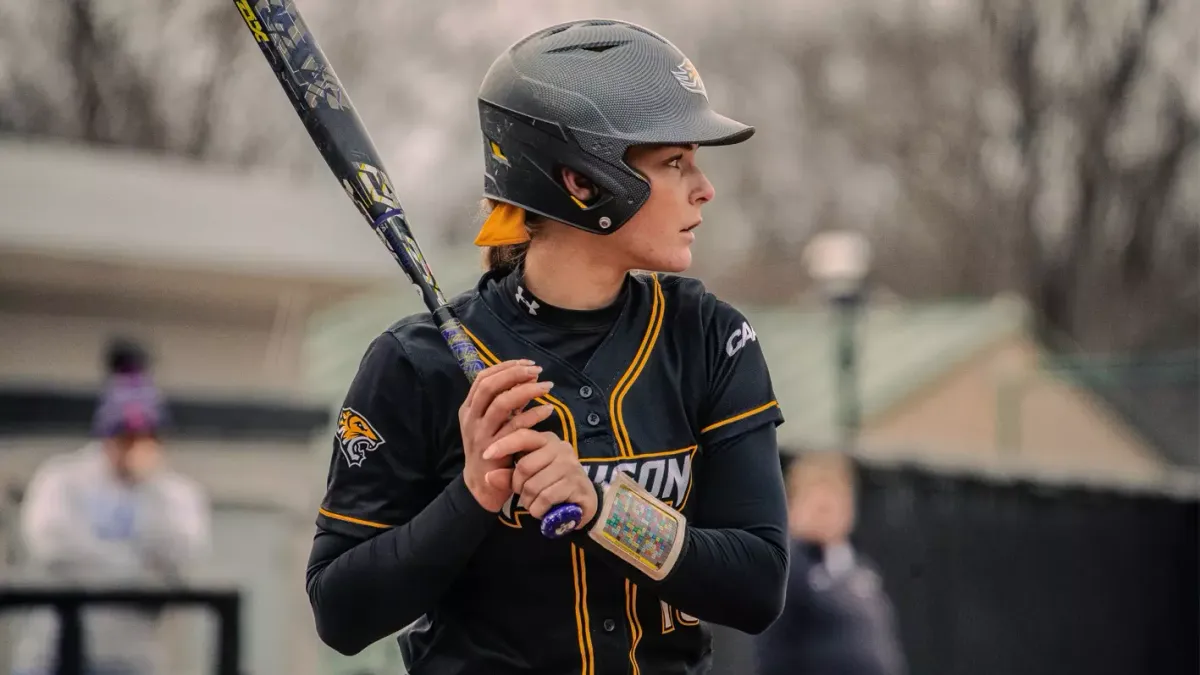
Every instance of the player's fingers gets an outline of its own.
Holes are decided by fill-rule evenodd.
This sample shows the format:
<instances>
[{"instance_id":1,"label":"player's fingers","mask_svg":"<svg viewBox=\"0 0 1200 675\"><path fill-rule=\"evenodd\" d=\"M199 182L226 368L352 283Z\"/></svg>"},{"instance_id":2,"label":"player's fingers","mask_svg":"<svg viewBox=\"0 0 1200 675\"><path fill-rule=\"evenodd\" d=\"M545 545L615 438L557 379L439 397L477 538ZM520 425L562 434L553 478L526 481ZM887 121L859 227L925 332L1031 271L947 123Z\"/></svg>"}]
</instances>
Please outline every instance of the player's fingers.
<instances>
[{"instance_id":1,"label":"player's fingers","mask_svg":"<svg viewBox=\"0 0 1200 675\"><path fill-rule=\"evenodd\" d=\"M517 453L534 451L544 446L553 439L558 440L555 435L547 433L540 433L530 429L520 429L495 441L483 451L482 457L486 460L492 460L513 455Z\"/></svg>"},{"instance_id":2,"label":"player's fingers","mask_svg":"<svg viewBox=\"0 0 1200 675\"><path fill-rule=\"evenodd\" d=\"M489 437L493 436L508 422L514 411L521 410L533 400L549 391L553 387L553 382L527 382L513 387L498 394L491 402L486 411L482 416L482 425L479 430Z\"/></svg>"},{"instance_id":3,"label":"player's fingers","mask_svg":"<svg viewBox=\"0 0 1200 675\"><path fill-rule=\"evenodd\" d=\"M563 479L590 481L570 446L561 442L546 445L538 451L522 457L515 468L513 488L513 492L519 495L523 504L527 505L532 504L545 489ZM529 476L518 482L518 476L527 471ZM527 467L521 467L522 463L527 463Z\"/></svg>"},{"instance_id":4,"label":"player's fingers","mask_svg":"<svg viewBox=\"0 0 1200 675\"><path fill-rule=\"evenodd\" d=\"M513 493L522 494L526 491L531 491L532 496L549 484L557 480L560 474L554 473L547 470L556 459L551 444L547 443L538 450L526 454L519 459L514 466L512 489Z\"/></svg>"},{"instance_id":5,"label":"player's fingers","mask_svg":"<svg viewBox=\"0 0 1200 675\"><path fill-rule=\"evenodd\" d=\"M530 514L540 520L556 505L568 502L576 503L581 501L585 495L584 489L593 489L586 483L587 479L585 475L582 480L574 476L564 476L554 483L541 490L535 499L526 507Z\"/></svg>"},{"instance_id":6,"label":"player's fingers","mask_svg":"<svg viewBox=\"0 0 1200 675\"><path fill-rule=\"evenodd\" d=\"M494 489L504 491L510 491L513 471L512 469L494 469L486 473L484 477L487 484Z\"/></svg>"},{"instance_id":7,"label":"player's fingers","mask_svg":"<svg viewBox=\"0 0 1200 675\"><path fill-rule=\"evenodd\" d=\"M473 384L474 395L466 411L468 420L476 420L484 417L485 413L493 403L496 397L522 383L529 383L535 380L541 369L538 365L518 366L509 368L497 373L482 381L478 380Z\"/></svg>"},{"instance_id":8,"label":"player's fingers","mask_svg":"<svg viewBox=\"0 0 1200 675\"><path fill-rule=\"evenodd\" d=\"M479 372L472 384L464 401L464 407L468 407L482 383L498 374L510 369L521 366L526 367L534 365L533 361L526 359L519 359L506 361L490 366Z\"/></svg>"},{"instance_id":9,"label":"player's fingers","mask_svg":"<svg viewBox=\"0 0 1200 675\"><path fill-rule=\"evenodd\" d=\"M533 365L532 361L526 360L509 360L486 368L478 373L472 383L465 398L460 407L459 411L460 423L464 422L465 418L474 402L483 383L504 372L527 367Z\"/></svg>"},{"instance_id":10,"label":"player's fingers","mask_svg":"<svg viewBox=\"0 0 1200 675\"><path fill-rule=\"evenodd\" d=\"M473 382L468 396L473 406L480 404L479 409L484 409L489 401L479 401L480 395L494 396L518 382L531 379L542 369L530 360L526 359L508 361L493 366L480 373Z\"/></svg>"},{"instance_id":11,"label":"player's fingers","mask_svg":"<svg viewBox=\"0 0 1200 675\"><path fill-rule=\"evenodd\" d=\"M546 419L554 410L554 406L550 404L544 404L524 411L513 417L496 432L495 437L504 436L518 429L531 428Z\"/></svg>"}]
</instances>

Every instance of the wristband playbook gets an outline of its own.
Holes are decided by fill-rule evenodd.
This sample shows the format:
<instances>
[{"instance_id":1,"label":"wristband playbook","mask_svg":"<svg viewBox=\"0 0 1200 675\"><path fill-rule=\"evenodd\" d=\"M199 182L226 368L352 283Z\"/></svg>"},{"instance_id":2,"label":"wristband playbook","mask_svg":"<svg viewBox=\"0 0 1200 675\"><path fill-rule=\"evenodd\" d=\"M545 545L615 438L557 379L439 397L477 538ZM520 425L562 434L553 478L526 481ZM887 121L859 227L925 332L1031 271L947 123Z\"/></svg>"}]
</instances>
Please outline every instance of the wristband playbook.
<instances>
[{"instance_id":1,"label":"wristband playbook","mask_svg":"<svg viewBox=\"0 0 1200 675\"><path fill-rule=\"evenodd\" d=\"M618 472L605 488L597 517L588 531L588 536L600 545L656 581L666 577L675 565L682 550L687 521L683 514L654 497L634 479L624 472Z\"/></svg>"}]
</instances>

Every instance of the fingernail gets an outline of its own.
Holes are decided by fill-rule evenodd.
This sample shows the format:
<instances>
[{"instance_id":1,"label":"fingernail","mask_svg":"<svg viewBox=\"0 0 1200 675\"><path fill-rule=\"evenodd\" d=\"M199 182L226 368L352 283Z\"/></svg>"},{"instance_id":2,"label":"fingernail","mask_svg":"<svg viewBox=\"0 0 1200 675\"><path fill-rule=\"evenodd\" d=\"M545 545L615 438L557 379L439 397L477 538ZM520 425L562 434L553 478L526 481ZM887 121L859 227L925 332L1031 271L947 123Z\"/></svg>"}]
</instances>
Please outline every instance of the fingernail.
<instances>
[{"instance_id":1,"label":"fingernail","mask_svg":"<svg viewBox=\"0 0 1200 675\"><path fill-rule=\"evenodd\" d=\"M490 447L485 450L482 454L483 459L489 460L493 458L494 454L494 450Z\"/></svg>"},{"instance_id":2,"label":"fingernail","mask_svg":"<svg viewBox=\"0 0 1200 675\"><path fill-rule=\"evenodd\" d=\"M534 365L535 362L531 360L527 359L523 359L518 362L522 365L529 366Z\"/></svg>"},{"instance_id":3,"label":"fingernail","mask_svg":"<svg viewBox=\"0 0 1200 675\"><path fill-rule=\"evenodd\" d=\"M531 366L526 369L527 374L535 375L543 371L543 368L539 366Z\"/></svg>"},{"instance_id":4,"label":"fingernail","mask_svg":"<svg viewBox=\"0 0 1200 675\"><path fill-rule=\"evenodd\" d=\"M539 387L545 391L549 391L554 385L554 383L549 381L539 383Z\"/></svg>"}]
</instances>

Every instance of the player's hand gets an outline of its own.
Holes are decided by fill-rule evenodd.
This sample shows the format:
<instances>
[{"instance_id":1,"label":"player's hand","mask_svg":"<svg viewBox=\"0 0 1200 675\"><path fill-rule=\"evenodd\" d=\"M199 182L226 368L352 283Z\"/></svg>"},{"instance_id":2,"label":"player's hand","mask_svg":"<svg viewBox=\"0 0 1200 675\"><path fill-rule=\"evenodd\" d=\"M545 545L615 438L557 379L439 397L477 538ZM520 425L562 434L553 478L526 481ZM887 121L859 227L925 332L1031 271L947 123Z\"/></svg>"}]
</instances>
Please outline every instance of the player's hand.
<instances>
[{"instance_id":1,"label":"player's hand","mask_svg":"<svg viewBox=\"0 0 1200 675\"><path fill-rule=\"evenodd\" d=\"M483 451L499 439L519 430L527 430L547 418L553 409L550 405L537 406L528 410L523 409L533 400L549 391L553 383L536 381L541 369L528 360L515 360L501 363L481 371L474 381L459 411L459 418L464 450L464 479L469 490L482 507L493 512L498 512L513 493L508 485L492 486L485 478L489 471L512 466L511 458L503 457L487 460L481 457Z\"/></svg>"},{"instance_id":2,"label":"player's hand","mask_svg":"<svg viewBox=\"0 0 1200 675\"><path fill-rule=\"evenodd\" d=\"M536 432L529 428L513 432L495 441L483 454L484 458L497 461L523 454L512 469L495 469L486 476L489 484L498 487L509 485L511 492L520 495L519 503L534 517L540 520L557 504L574 503L584 511L580 526L591 521L598 508L597 494L593 483L584 470L573 447L551 432Z\"/></svg>"}]
</instances>

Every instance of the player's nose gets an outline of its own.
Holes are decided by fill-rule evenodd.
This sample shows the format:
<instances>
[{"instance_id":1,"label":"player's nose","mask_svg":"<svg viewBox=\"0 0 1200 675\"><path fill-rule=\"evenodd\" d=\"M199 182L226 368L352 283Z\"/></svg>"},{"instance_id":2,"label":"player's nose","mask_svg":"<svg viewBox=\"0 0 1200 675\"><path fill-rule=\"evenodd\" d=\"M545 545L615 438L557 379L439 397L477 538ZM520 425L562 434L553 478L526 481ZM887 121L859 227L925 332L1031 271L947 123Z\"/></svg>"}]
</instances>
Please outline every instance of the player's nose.
<instances>
[{"instance_id":1,"label":"player's nose","mask_svg":"<svg viewBox=\"0 0 1200 675\"><path fill-rule=\"evenodd\" d=\"M715 188L703 172L697 171L696 175L697 179L696 185L693 188L691 195L691 203L695 205L700 205L711 201L715 196Z\"/></svg>"}]
</instances>

